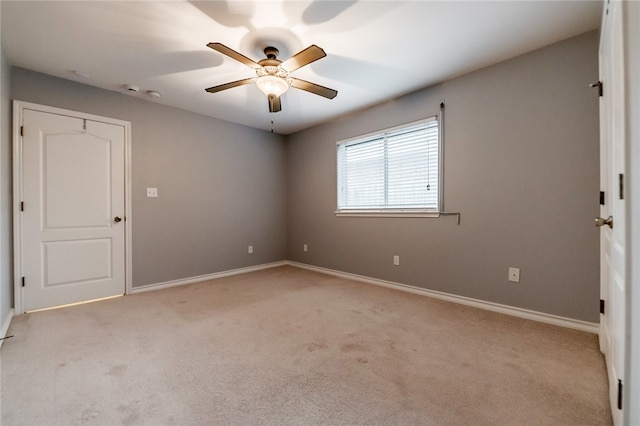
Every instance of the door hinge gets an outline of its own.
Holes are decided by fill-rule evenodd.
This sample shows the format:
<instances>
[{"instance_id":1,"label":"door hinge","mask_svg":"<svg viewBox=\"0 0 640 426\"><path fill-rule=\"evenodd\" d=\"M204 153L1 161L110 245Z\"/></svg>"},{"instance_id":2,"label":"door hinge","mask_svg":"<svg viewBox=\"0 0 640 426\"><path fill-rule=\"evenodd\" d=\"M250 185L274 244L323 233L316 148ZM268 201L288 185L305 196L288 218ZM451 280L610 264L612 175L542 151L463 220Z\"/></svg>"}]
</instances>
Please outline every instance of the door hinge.
<instances>
[{"instance_id":1,"label":"door hinge","mask_svg":"<svg viewBox=\"0 0 640 426\"><path fill-rule=\"evenodd\" d=\"M20 136L24 136L24 126L21 126L20 129Z\"/></svg>"},{"instance_id":2,"label":"door hinge","mask_svg":"<svg viewBox=\"0 0 640 426\"><path fill-rule=\"evenodd\" d=\"M623 384L622 380L619 379L618 382L618 391L617 404L617 408L620 410L622 410L623 397Z\"/></svg>"},{"instance_id":3,"label":"door hinge","mask_svg":"<svg viewBox=\"0 0 640 426\"><path fill-rule=\"evenodd\" d=\"M602 97L603 95L603 85L602 81L598 81L598 82L590 84L590 87L598 87L598 93L599 97Z\"/></svg>"},{"instance_id":4,"label":"door hinge","mask_svg":"<svg viewBox=\"0 0 640 426\"><path fill-rule=\"evenodd\" d=\"M21 286L24 287L25 287L25 277L23 276L21 280Z\"/></svg>"},{"instance_id":5,"label":"door hinge","mask_svg":"<svg viewBox=\"0 0 640 426\"><path fill-rule=\"evenodd\" d=\"M24 211L24 203L22 200L20 203L20 211Z\"/></svg>"},{"instance_id":6,"label":"door hinge","mask_svg":"<svg viewBox=\"0 0 640 426\"><path fill-rule=\"evenodd\" d=\"M619 199L622 200L624 199L624 174L619 174Z\"/></svg>"},{"instance_id":7,"label":"door hinge","mask_svg":"<svg viewBox=\"0 0 640 426\"><path fill-rule=\"evenodd\" d=\"M604 191L600 191L599 198L599 204L601 205L605 205L605 193Z\"/></svg>"},{"instance_id":8,"label":"door hinge","mask_svg":"<svg viewBox=\"0 0 640 426\"><path fill-rule=\"evenodd\" d=\"M600 314L605 314L605 300L601 299L600 300Z\"/></svg>"}]
</instances>

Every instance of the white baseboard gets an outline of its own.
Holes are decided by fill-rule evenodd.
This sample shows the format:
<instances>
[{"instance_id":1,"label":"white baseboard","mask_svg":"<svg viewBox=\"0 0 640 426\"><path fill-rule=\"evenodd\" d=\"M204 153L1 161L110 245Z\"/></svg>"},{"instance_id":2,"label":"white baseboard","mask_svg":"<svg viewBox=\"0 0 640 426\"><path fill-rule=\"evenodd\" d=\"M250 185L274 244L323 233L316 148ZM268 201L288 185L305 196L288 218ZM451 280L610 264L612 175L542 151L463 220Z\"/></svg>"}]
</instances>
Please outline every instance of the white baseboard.
<instances>
[{"instance_id":1,"label":"white baseboard","mask_svg":"<svg viewBox=\"0 0 640 426\"><path fill-rule=\"evenodd\" d=\"M231 270L187 278L152 284L132 288L130 294L138 293L183 285L226 277L241 274L288 265L286 261L281 261L279 262L269 263Z\"/></svg>"},{"instance_id":2,"label":"white baseboard","mask_svg":"<svg viewBox=\"0 0 640 426\"><path fill-rule=\"evenodd\" d=\"M364 276L311 265L290 261L276 262L214 273L205 275L147 285L133 288L130 293L132 294L189 284L278 267L287 265L339 277L420 295L500 313L522 318L597 334L599 333L599 324L534 311L471 298L399 283ZM3 324L3 337L8 326Z\"/></svg>"},{"instance_id":3,"label":"white baseboard","mask_svg":"<svg viewBox=\"0 0 640 426\"><path fill-rule=\"evenodd\" d=\"M361 282L394 289L415 294L434 298L460 304L531 320L588 332L598 334L599 330L599 324L563 317L485 301L422 288L409 285L382 280L311 265L286 260L285 264L292 266L326 274L354 280Z\"/></svg>"},{"instance_id":4,"label":"white baseboard","mask_svg":"<svg viewBox=\"0 0 640 426\"><path fill-rule=\"evenodd\" d=\"M14 309L10 309L9 313L3 322L0 331L0 337L3 338L7 336L8 329L14 316ZM0 347L1 347L4 341L5 340L0 340Z\"/></svg>"}]
</instances>

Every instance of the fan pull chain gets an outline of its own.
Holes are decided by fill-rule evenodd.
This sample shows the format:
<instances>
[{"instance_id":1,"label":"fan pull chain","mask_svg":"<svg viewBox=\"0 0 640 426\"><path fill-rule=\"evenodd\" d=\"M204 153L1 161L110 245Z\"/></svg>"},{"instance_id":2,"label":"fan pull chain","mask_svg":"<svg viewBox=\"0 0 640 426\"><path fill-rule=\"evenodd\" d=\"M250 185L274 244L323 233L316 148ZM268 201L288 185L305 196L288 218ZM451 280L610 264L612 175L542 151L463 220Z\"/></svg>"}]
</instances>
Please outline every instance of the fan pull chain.
<instances>
[{"instance_id":1,"label":"fan pull chain","mask_svg":"<svg viewBox=\"0 0 640 426\"><path fill-rule=\"evenodd\" d=\"M274 133L274 122L275 121L271 120L271 133Z\"/></svg>"}]
</instances>

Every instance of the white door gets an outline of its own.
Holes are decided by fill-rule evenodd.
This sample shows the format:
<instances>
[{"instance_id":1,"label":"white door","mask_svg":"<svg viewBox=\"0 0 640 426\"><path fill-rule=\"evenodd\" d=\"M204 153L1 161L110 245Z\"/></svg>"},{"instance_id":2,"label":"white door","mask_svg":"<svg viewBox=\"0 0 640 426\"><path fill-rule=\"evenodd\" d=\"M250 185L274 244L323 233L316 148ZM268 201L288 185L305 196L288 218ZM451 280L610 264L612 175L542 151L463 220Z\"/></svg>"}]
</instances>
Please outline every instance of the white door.
<instances>
[{"instance_id":1,"label":"white door","mask_svg":"<svg viewBox=\"0 0 640 426\"><path fill-rule=\"evenodd\" d=\"M22 206L21 210L22 270L23 281L22 294L23 310L28 311L122 294L125 292L125 127L117 125L24 108L22 116Z\"/></svg>"},{"instance_id":2,"label":"white door","mask_svg":"<svg viewBox=\"0 0 640 426\"><path fill-rule=\"evenodd\" d=\"M622 424L622 409L620 389L624 375L625 337L625 306L626 302L625 275L625 190L625 106L622 8L619 1L611 1L605 8L600 44L600 76L603 86L603 95L600 100L601 150L601 190L605 192L604 203L601 207L601 218L611 218L611 226L600 219L601 239L601 296L605 303L605 308L601 320L600 344L606 359L609 379L610 399L614 423L618 425Z\"/></svg>"}]
</instances>

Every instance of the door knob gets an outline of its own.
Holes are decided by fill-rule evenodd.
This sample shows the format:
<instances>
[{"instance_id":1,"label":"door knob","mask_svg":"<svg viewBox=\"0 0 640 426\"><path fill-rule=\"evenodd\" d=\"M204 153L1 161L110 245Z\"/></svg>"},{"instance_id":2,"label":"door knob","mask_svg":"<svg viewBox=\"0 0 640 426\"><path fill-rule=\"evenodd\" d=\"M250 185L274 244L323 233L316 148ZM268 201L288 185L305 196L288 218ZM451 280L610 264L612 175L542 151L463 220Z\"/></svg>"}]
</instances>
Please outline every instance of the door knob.
<instances>
[{"instance_id":1,"label":"door knob","mask_svg":"<svg viewBox=\"0 0 640 426\"><path fill-rule=\"evenodd\" d=\"M122 220L122 218L118 217L117 215L114 219L114 222L117 223L121 222Z\"/></svg>"},{"instance_id":2,"label":"door knob","mask_svg":"<svg viewBox=\"0 0 640 426\"><path fill-rule=\"evenodd\" d=\"M605 219L598 217L595 218L595 223L596 227L600 227L604 225L608 225L611 228L613 228L613 219L610 215L607 219Z\"/></svg>"}]
</instances>

